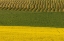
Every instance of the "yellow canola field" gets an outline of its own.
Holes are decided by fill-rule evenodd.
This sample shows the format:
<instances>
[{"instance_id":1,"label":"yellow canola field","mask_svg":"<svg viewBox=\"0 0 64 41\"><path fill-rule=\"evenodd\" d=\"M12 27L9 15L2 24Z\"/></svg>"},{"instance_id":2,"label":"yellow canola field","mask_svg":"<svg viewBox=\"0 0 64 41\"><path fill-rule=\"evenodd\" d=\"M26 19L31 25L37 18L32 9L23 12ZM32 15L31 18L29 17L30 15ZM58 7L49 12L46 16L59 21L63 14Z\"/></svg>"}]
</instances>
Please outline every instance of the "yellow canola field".
<instances>
[{"instance_id":1,"label":"yellow canola field","mask_svg":"<svg viewBox=\"0 0 64 41\"><path fill-rule=\"evenodd\" d=\"M64 28L60 28L50 27L37 27L23 26L0 26L0 41L64 41Z\"/></svg>"}]
</instances>

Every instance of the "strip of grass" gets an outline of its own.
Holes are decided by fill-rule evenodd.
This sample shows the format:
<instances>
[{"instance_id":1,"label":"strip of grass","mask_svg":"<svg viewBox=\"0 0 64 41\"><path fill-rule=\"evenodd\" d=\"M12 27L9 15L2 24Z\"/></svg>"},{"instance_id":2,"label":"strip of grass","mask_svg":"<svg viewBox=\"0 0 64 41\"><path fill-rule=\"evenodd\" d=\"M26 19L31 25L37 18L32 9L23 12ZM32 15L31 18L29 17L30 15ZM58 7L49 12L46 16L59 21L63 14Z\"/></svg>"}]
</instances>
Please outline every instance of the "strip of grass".
<instances>
[{"instance_id":1,"label":"strip of grass","mask_svg":"<svg viewBox=\"0 0 64 41\"><path fill-rule=\"evenodd\" d=\"M64 27L64 13L62 12L32 12L28 11L30 12L26 11L20 11L6 10L0 10L0 25L9 26L40 26L49 27L47 26L52 27Z\"/></svg>"}]
</instances>

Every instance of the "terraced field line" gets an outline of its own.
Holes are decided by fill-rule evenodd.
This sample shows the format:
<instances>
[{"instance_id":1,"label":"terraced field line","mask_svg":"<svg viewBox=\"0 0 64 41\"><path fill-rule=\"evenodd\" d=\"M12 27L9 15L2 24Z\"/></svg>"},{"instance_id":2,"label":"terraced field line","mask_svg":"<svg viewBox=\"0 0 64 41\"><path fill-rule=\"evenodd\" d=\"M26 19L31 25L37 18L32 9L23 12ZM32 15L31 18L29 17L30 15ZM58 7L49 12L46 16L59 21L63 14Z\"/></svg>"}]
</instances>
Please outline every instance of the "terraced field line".
<instances>
[{"instance_id":1,"label":"terraced field line","mask_svg":"<svg viewBox=\"0 0 64 41\"><path fill-rule=\"evenodd\" d=\"M51 27L53 28L47 27L37 27L23 26L0 26L0 41L64 41L64 28L57 28Z\"/></svg>"}]
</instances>

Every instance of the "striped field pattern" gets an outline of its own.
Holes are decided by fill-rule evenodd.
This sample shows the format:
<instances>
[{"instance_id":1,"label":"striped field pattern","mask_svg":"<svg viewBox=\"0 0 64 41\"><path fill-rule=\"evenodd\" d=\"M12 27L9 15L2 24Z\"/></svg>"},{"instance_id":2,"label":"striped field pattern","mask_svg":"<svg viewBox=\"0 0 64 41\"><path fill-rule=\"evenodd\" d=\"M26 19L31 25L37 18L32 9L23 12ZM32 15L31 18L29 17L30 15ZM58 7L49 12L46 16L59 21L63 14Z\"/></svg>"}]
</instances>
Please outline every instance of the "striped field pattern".
<instances>
[{"instance_id":1,"label":"striped field pattern","mask_svg":"<svg viewBox=\"0 0 64 41\"><path fill-rule=\"evenodd\" d=\"M0 9L11 10L19 10L22 11L20 10L25 11L29 11L42 12L64 12L64 0L0 0Z\"/></svg>"},{"instance_id":2,"label":"striped field pattern","mask_svg":"<svg viewBox=\"0 0 64 41\"><path fill-rule=\"evenodd\" d=\"M64 0L0 0L0 41L64 41Z\"/></svg>"}]
</instances>

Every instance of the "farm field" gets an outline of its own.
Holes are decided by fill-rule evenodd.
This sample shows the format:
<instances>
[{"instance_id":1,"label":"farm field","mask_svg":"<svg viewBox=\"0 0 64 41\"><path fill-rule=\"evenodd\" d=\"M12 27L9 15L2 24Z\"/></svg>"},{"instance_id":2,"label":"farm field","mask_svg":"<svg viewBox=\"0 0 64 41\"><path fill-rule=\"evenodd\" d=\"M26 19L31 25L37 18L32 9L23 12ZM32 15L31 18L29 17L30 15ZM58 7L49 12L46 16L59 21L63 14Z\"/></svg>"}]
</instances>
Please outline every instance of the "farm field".
<instances>
[{"instance_id":1,"label":"farm field","mask_svg":"<svg viewBox=\"0 0 64 41\"><path fill-rule=\"evenodd\" d=\"M35 12L33 11L38 12L64 12L64 0L0 0L0 9L11 10L17 10L22 11L20 10L25 11L30 11Z\"/></svg>"},{"instance_id":2,"label":"farm field","mask_svg":"<svg viewBox=\"0 0 64 41\"><path fill-rule=\"evenodd\" d=\"M0 25L5 26L38 26L51 27L64 27L64 12L34 12L26 11L22 11L8 10L0 10Z\"/></svg>"},{"instance_id":3,"label":"farm field","mask_svg":"<svg viewBox=\"0 0 64 41\"><path fill-rule=\"evenodd\" d=\"M44 28L46 27L39 28L41 27L37 27L23 26L0 26L0 41L64 41L64 28L57 28L51 27L53 28L48 27Z\"/></svg>"},{"instance_id":4,"label":"farm field","mask_svg":"<svg viewBox=\"0 0 64 41\"><path fill-rule=\"evenodd\" d=\"M0 0L0 25L5 26L38 26L42 27L40 26L47 27L64 27L64 1L62 0L36 0L38 1L34 0Z\"/></svg>"},{"instance_id":5,"label":"farm field","mask_svg":"<svg viewBox=\"0 0 64 41\"><path fill-rule=\"evenodd\" d=\"M22 1L18 0L0 0L0 41L64 41L64 0L20 0Z\"/></svg>"}]
</instances>

